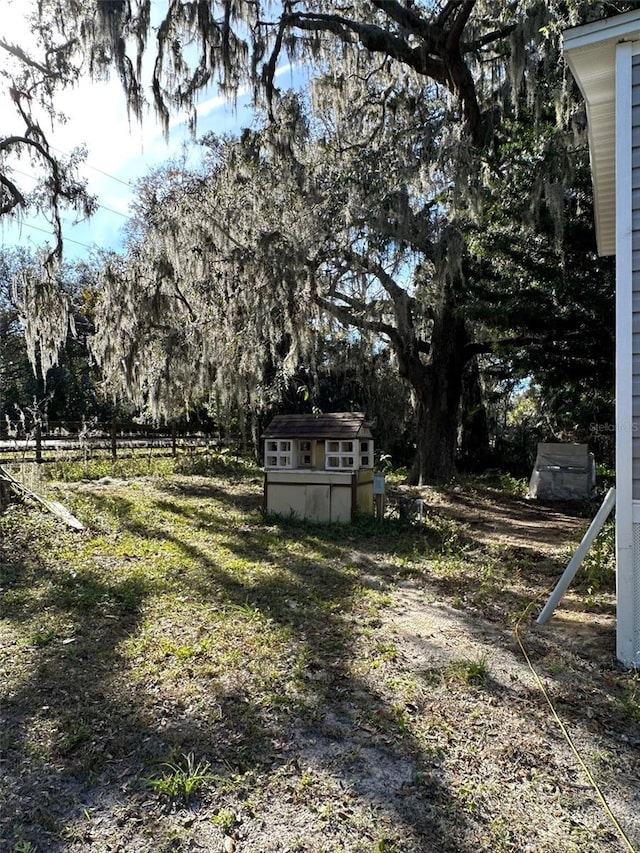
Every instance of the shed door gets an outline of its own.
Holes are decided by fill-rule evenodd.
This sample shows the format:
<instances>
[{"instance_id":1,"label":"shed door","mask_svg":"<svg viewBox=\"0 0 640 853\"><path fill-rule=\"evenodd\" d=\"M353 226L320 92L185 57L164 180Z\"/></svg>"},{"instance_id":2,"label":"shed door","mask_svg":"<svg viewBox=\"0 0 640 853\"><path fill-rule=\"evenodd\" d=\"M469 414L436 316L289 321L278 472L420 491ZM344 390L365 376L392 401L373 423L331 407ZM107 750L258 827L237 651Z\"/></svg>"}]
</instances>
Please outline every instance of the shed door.
<instances>
[{"instance_id":1,"label":"shed door","mask_svg":"<svg viewBox=\"0 0 640 853\"><path fill-rule=\"evenodd\" d=\"M352 498L353 496L351 484L343 486L333 486L331 494L331 521L344 524L349 524L352 520Z\"/></svg>"},{"instance_id":2,"label":"shed door","mask_svg":"<svg viewBox=\"0 0 640 853\"><path fill-rule=\"evenodd\" d=\"M331 519L330 485L316 485L308 484L305 489L305 517L320 522L329 522Z\"/></svg>"}]
</instances>

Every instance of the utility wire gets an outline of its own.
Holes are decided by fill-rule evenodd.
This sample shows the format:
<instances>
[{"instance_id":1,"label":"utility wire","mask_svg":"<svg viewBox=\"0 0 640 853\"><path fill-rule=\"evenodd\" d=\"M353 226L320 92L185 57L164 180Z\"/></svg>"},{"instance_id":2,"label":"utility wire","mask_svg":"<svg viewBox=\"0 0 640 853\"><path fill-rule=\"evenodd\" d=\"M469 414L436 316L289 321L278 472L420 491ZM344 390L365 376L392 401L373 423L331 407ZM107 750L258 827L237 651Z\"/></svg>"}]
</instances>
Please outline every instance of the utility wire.
<instances>
[{"instance_id":1,"label":"utility wire","mask_svg":"<svg viewBox=\"0 0 640 853\"><path fill-rule=\"evenodd\" d=\"M97 167L93 166L87 162L86 165L90 168L99 173L129 188L129 189L133 189L131 182L123 180Z\"/></svg>"},{"instance_id":2,"label":"utility wire","mask_svg":"<svg viewBox=\"0 0 640 853\"><path fill-rule=\"evenodd\" d=\"M86 160L85 165L90 168L111 179L126 186L131 189L133 188L131 182L123 180L99 168L92 165ZM50 148L55 151L64 156L70 156L68 153L50 144Z\"/></svg>"},{"instance_id":3,"label":"utility wire","mask_svg":"<svg viewBox=\"0 0 640 853\"><path fill-rule=\"evenodd\" d=\"M127 219L131 218L128 215L99 203L97 207L104 210ZM12 166L10 171L36 181L38 180L37 176L23 171ZM102 173L110 177L111 177L115 180L120 180L112 176L106 174L108 173ZM126 182L119 181L124 184ZM130 186L129 184L125 184L126 186Z\"/></svg>"},{"instance_id":4,"label":"utility wire","mask_svg":"<svg viewBox=\"0 0 640 853\"><path fill-rule=\"evenodd\" d=\"M45 229L35 225L23 222L24 223L20 223L20 227L25 227L34 230L38 231L47 235L55 238L55 234ZM89 245L84 243L65 236L63 241L66 242L73 243L87 249L91 250L93 247Z\"/></svg>"}]
</instances>

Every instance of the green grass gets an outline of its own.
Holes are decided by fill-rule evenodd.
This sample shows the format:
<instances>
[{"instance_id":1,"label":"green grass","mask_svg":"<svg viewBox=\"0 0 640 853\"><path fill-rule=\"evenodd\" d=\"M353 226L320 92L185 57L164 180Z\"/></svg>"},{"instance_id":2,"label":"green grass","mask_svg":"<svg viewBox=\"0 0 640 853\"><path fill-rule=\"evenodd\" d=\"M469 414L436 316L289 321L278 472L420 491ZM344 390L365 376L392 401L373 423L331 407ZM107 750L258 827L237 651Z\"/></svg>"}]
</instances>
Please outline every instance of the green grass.
<instances>
[{"instance_id":1,"label":"green grass","mask_svg":"<svg viewBox=\"0 0 640 853\"><path fill-rule=\"evenodd\" d=\"M203 448L191 449L179 446L175 456L171 456L166 449L153 448L149 450L137 448L130 451L122 450L114 461L109 451L97 450L86 456L66 452L63 457L48 451L43 454L43 463L38 465L16 461L6 461L3 465L11 474L33 488L45 482L72 483L84 481L93 481L105 478L120 479L131 479L145 477L167 477L175 475L218 477L236 479L251 477L262 479L263 473L253 460L227 450L214 451Z\"/></svg>"},{"instance_id":2,"label":"green grass","mask_svg":"<svg viewBox=\"0 0 640 853\"><path fill-rule=\"evenodd\" d=\"M637 672L623 675L620 679L621 692L615 698L614 703L617 710L626 719L632 722L640 723L640 677Z\"/></svg>"},{"instance_id":3,"label":"green grass","mask_svg":"<svg viewBox=\"0 0 640 853\"><path fill-rule=\"evenodd\" d=\"M189 753L176 762L166 762L161 765L162 774L157 778L150 778L146 780L147 785L160 797L173 802L179 802L186 805L208 783L212 781L214 777L209 773L210 767L209 762L203 760L196 762L193 753Z\"/></svg>"},{"instance_id":4,"label":"green grass","mask_svg":"<svg viewBox=\"0 0 640 853\"><path fill-rule=\"evenodd\" d=\"M5 723L0 736L9 805L2 815L10 849L33 843L36 850L54 849L72 834L81 850L87 831L99 832L89 805L105 793L123 806L122 827L143 825L160 849L189 849L189 832L169 816L203 810L215 835L209 849L222 849L220 833L228 835L274 804L309 810L324 836L336 829L336 838L313 848L301 829L301 850L342 849L338 828L361 833L357 851L413 849L405 839L426 827L430 802L453 839L472 811L465 797L447 791L440 779L460 765L464 774L477 746L466 741L479 727L465 724L493 695L490 663L486 657L461 657L425 673L418 661L407 662L399 638L380 629L399 585L413 589L423 603L444 603L466 620L490 618L505 628L563 567L562 561L475 542L472 529L430 509L423 525L361 519L349 527L266 517L261 512L261 475L249 464L226 458L211 461L207 476L187 472L192 460L169 460L170 472L145 470L146 460L122 460L121 467L95 468L95 480L70 465L48 489L87 525L83 532L72 531L34 507L13 506L0 520L0 655ZM360 789L361 762L380 758L410 769L397 810L397 825L389 825ZM638 702L635 682L620 683L618 712L632 719ZM323 769L328 744L347 744L334 775ZM503 825L497 812L494 830L481 830L497 850ZM31 797L41 804L24 823L21 803ZM426 635L423 655L440 639Z\"/></svg>"},{"instance_id":5,"label":"green grass","mask_svg":"<svg viewBox=\"0 0 640 853\"><path fill-rule=\"evenodd\" d=\"M135 727L142 727L154 694L147 692L150 681L169 698L170 706L191 706L199 730L212 729L205 739L218 762L244 767L261 758L271 730L278 731L302 708L316 708L326 688L309 677L308 666L341 658L350 639L350 625L343 617L357 588L357 571L340 560L344 550L314 526L293 530L260 521L259 504L250 487L224 490L208 480L156 480L157 486L129 484L103 491L89 486L65 493L68 504L90 524L86 533L69 533L51 518L15 509L0 521L15 562L5 567L5 594L0 605L0 615L24 635L26 643L47 653L55 666L68 661L67 677L77 678L79 697L88 710L87 724L93 733L101 712L98 694L107 689L107 713L115 724L127 711L120 701L121 691L137 693ZM49 704L53 717L64 715L62 695ZM39 673L24 666L18 679L27 683ZM243 736L221 746L237 723ZM55 749L42 742L44 761ZM234 700L236 693L251 697L249 702ZM182 737L176 733L171 745L182 746ZM77 735L66 733L65 750Z\"/></svg>"},{"instance_id":6,"label":"green grass","mask_svg":"<svg viewBox=\"0 0 640 853\"><path fill-rule=\"evenodd\" d=\"M486 656L481 656L473 659L464 658L451 660L443 666L425 671L423 676L427 683L432 684L454 685L455 684L483 688L488 685L490 674L490 666Z\"/></svg>"},{"instance_id":7,"label":"green grass","mask_svg":"<svg viewBox=\"0 0 640 853\"><path fill-rule=\"evenodd\" d=\"M590 595L603 591L613 592L615 588L615 525L613 520L608 520L594 541L585 558L577 576L577 581Z\"/></svg>"}]
</instances>

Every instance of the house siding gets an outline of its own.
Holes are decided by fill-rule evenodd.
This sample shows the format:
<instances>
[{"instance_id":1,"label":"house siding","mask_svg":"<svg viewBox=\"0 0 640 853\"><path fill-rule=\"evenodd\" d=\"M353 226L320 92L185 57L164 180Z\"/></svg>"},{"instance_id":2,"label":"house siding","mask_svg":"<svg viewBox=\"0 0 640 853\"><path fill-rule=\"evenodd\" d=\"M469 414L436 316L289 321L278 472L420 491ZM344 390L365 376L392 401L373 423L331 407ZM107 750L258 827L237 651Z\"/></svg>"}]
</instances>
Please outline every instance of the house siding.
<instances>
[{"instance_id":1,"label":"house siding","mask_svg":"<svg viewBox=\"0 0 640 853\"><path fill-rule=\"evenodd\" d=\"M631 425L618 424L618 429L632 429L632 452L633 500L640 500L640 53L632 57L632 251L632 300L633 322L632 369L633 421Z\"/></svg>"}]
</instances>

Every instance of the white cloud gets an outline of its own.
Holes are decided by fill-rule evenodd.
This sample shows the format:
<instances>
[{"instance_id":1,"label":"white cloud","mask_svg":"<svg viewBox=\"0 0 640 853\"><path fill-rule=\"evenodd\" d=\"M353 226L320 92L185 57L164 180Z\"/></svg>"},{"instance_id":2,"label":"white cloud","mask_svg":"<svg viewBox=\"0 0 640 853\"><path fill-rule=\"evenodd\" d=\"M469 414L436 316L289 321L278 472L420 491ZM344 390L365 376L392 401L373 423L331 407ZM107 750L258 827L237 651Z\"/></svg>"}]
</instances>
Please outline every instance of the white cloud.
<instances>
[{"instance_id":1,"label":"white cloud","mask_svg":"<svg viewBox=\"0 0 640 853\"><path fill-rule=\"evenodd\" d=\"M116 78L98 83L83 78L76 86L59 92L55 102L56 108L68 118L52 127L42 124L56 152L68 154L76 147L87 146L87 159L81 170L87 180L89 191L97 196L103 206L90 223L72 224L71 217L65 217L65 233L69 238L85 243L113 242L124 223L132 193L131 184L148 172L150 168L180 154L185 146L191 143L186 114L172 116L168 142L164 137L161 128L150 107L141 124L127 114L125 98L120 82ZM204 95L198 106L198 134L211 130L218 133L229 132L251 122L248 106L250 99L248 91L242 91L234 106L219 94ZM3 10L3 38L18 44L27 50L33 47L33 40L21 12L23 6L2 0L10 5ZM36 229L50 230L44 219L25 217L23 228L2 222L2 243L44 243L48 238ZM7 92L0 91L0 126L6 134L18 128L19 118ZM17 166L22 172L33 173L34 167L23 157ZM69 242L67 249L69 256L76 256L86 250ZM288 65L278 69L277 76L289 73L293 84L294 70ZM30 189L33 183L22 174L26 189ZM103 208L110 208L121 215L111 214Z\"/></svg>"},{"instance_id":2,"label":"white cloud","mask_svg":"<svg viewBox=\"0 0 640 853\"><path fill-rule=\"evenodd\" d=\"M169 139L165 139L160 126L150 111L141 124L127 114L124 94L118 80L96 83L85 80L72 89L61 92L56 101L56 107L67 116L66 121L50 129L43 124L55 153L68 155L76 147L87 146L87 159L79 169L87 181L89 191L98 197L99 204L123 214L127 215L132 194L132 184L152 167L180 154L184 145L192 142L186 122L186 115L172 118ZM92 222L79 225L65 224L65 235L80 242L102 244L102 238L108 238L111 243L125 220L102 209L95 216ZM25 217L24 227L3 223L2 241L5 245L26 243L39 245L47 241L46 235L37 229L51 230L44 219ZM227 102L222 97L212 97L205 100L198 112L203 122L210 126L213 118L218 130L231 130L238 121ZM34 185L37 169L24 157L14 165L21 172L17 176L28 191ZM18 128L17 117L8 100L0 98L0 121L4 129ZM76 256L83 253L83 247L68 243L66 254Z\"/></svg>"}]
</instances>

